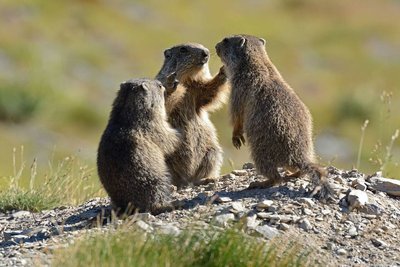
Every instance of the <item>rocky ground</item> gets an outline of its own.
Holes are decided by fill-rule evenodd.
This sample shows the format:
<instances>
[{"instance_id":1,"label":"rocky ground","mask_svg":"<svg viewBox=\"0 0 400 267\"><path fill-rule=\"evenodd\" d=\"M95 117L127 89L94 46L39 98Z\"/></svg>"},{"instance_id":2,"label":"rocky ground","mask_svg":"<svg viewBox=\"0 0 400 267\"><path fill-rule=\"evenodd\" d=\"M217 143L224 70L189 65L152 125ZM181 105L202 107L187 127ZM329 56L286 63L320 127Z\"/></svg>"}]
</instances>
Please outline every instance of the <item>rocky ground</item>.
<instances>
[{"instance_id":1,"label":"rocky ground","mask_svg":"<svg viewBox=\"0 0 400 267\"><path fill-rule=\"evenodd\" d=\"M158 231L169 234L177 234L187 226L205 226L212 223L220 227L227 227L236 221L243 221L245 231L270 239L281 236L290 239L297 240L306 245L320 260L321 264L332 266L377 266L400 266L400 181L382 178L379 173L369 176L364 175L356 170L344 171L329 166L329 180L338 194L338 198L328 203L307 197L311 186L307 179L298 179L273 188L246 190L250 182L261 179L255 172L251 164L246 164L243 170L236 170L213 183L179 190L174 193L174 198L182 201L183 209L154 216L145 213L129 218L137 227L149 232ZM109 213L110 207L108 198L96 198L76 207L61 207L51 210L34 213L26 211L17 211L6 214L0 213L0 266L51 265L52 250L73 244L75 239L87 232L111 230L110 224L105 224L98 219L102 213Z\"/></svg>"}]
</instances>

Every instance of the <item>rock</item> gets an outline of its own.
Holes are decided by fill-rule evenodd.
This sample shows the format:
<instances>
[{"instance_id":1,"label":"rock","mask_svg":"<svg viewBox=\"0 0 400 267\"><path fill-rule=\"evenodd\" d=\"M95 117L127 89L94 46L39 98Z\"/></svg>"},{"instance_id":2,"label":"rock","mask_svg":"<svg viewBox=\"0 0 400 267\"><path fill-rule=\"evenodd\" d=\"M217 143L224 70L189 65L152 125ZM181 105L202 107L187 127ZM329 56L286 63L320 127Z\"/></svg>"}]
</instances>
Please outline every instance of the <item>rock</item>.
<instances>
[{"instance_id":1,"label":"rock","mask_svg":"<svg viewBox=\"0 0 400 267\"><path fill-rule=\"evenodd\" d=\"M290 215L279 215L279 221L283 223L295 222L298 218L294 216Z\"/></svg>"},{"instance_id":2,"label":"rock","mask_svg":"<svg viewBox=\"0 0 400 267\"><path fill-rule=\"evenodd\" d=\"M179 228L172 224L164 224L160 226L159 225L158 231L163 234L176 236L180 234L181 232L181 230ZM232 213L231 215L233 215Z\"/></svg>"},{"instance_id":3,"label":"rock","mask_svg":"<svg viewBox=\"0 0 400 267\"><path fill-rule=\"evenodd\" d=\"M306 231L308 231L312 229L313 227L312 225L307 218L305 218L301 220L299 226L302 229Z\"/></svg>"},{"instance_id":4,"label":"rock","mask_svg":"<svg viewBox=\"0 0 400 267\"><path fill-rule=\"evenodd\" d=\"M228 214L222 214L215 216L215 220L216 224L220 226L225 227L227 226L228 222L234 220L235 218L234 214L230 213L226 213Z\"/></svg>"},{"instance_id":5,"label":"rock","mask_svg":"<svg viewBox=\"0 0 400 267\"><path fill-rule=\"evenodd\" d=\"M261 222L257 220L257 216L256 214L252 214L254 215L247 216L245 220L246 226L248 228L253 229L259 225L260 223Z\"/></svg>"},{"instance_id":6,"label":"rock","mask_svg":"<svg viewBox=\"0 0 400 267\"><path fill-rule=\"evenodd\" d=\"M358 234L357 228L355 226L351 226L353 227L350 227L348 231L348 235L352 237L357 236Z\"/></svg>"},{"instance_id":7,"label":"rock","mask_svg":"<svg viewBox=\"0 0 400 267\"><path fill-rule=\"evenodd\" d=\"M233 170L231 173L237 176L244 176L248 174L247 170Z\"/></svg>"},{"instance_id":8,"label":"rock","mask_svg":"<svg viewBox=\"0 0 400 267\"><path fill-rule=\"evenodd\" d=\"M339 249L335 252L339 255L346 255L347 253L347 251L345 249L341 248L342 249Z\"/></svg>"},{"instance_id":9,"label":"rock","mask_svg":"<svg viewBox=\"0 0 400 267\"><path fill-rule=\"evenodd\" d=\"M375 204L367 204L358 209L360 210L359 211L365 214L370 215L381 216L384 211L384 209L379 206Z\"/></svg>"},{"instance_id":10,"label":"rock","mask_svg":"<svg viewBox=\"0 0 400 267\"><path fill-rule=\"evenodd\" d=\"M348 194L346 200L348 204L349 209L351 210L362 207L363 206L368 203L368 196L366 193L366 192L358 190L351 190Z\"/></svg>"},{"instance_id":11,"label":"rock","mask_svg":"<svg viewBox=\"0 0 400 267\"><path fill-rule=\"evenodd\" d=\"M357 189L358 190L365 191L367 188L367 186L364 179L360 178L353 180L351 184L353 188Z\"/></svg>"},{"instance_id":12,"label":"rock","mask_svg":"<svg viewBox=\"0 0 400 267\"><path fill-rule=\"evenodd\" d=\"M256 207L259 209L267 209L271 206L273 205L274 201L272 200L264 200L260 202L259 202Z\"/></svg>"},{"instance_id":13,"label":"rock","mask_svg":"<svg viewBox=\"0 0 400 267\"><path fill-rule=\"evenodd\" d=\"M300 197L299 202L305 204L309 207L313 207L315 206L315 202L310 198L301 198Z\"/></svg>"},{"instance_id":14,"label":"rock","mask_svg":"<svg viewBox=\"0 0 400 267\"><path fill-rule=\"evenodd\" d=\"M14 212L11 216L12 218L17 219L26 217L30 217L32 214L31 212L27 211L16 211L18 212Z\"/></svg>"},{"instance_id":15,"label":"rock","mask_svg":"<svg viewBox=\"0 0 400 267\"><path fill-rule=\"evenodd\" d=\"M372 242L374 246L379 247L387 247L387 244L383 241L379 239L373 238L372 237L371 242Z\"/></svg>"},{"instance_id":16,"label":"rock","mask_svg":"<svg viewBox=\"0 0 400 267\"><path fill-rule=\"evenodd\" d=\"M259 212L257 213L257 217L258 217L262 219L266 219L270 217L269 216L271 215L271 213L263 212Z\"/></svg>"},{"instance_id":17,"label":"rock","mask_svg":"<svg viewBox=\"0 0 400 267\"><path fill-rule=\"evenodd\" d=\"M342 184L345 184L345 180L340 176L336 176L332 179L337 183Z\"/></svg>"},{"instance_id":18,"label":"rock","mask_svg":"<svg viewBox=\"0 0 400 267\"><path fill-rule=\"evenodd\" d=\"M322 211L321 209L321 213L324 215L327 215L331 213L331 210L327 209L323 209Z\"/></svg>"},{"instance_id":19,"label":"rock","mask_svg":"<svg viewBox=\"0 0 400 267\"><path fill-rule=\"evenodd\" d=\"M20 231L7 231L7 230L3 232L4 240L7 241L11 240L14 237L12 236L22 235L23 231L22 230ZM26 238L28 238L27 235Z\"/></svg>"},{"instance_id":20,"label":"rock","mask_svg":"<svg viewBox=\"0 0 400 267\"><path fill-rule=\"evenodd\" d=\"M134 215L134 218L138 220L147 221L156 219L155 218L155 216L151 215L153 214L147 213L138 213Z\"/></svg>"},{"instance_id":21,"label":"rock","mask_svg":"<svg viewBox=\"0 0 400 267\"><path fill-rule=\"evenodd\" d=\"M275 228L271 227L267 225L262 225L264 226L258 226L255 228L255 232L256 231L266 238L269 239L271 239L279 234L279 231Z\"/></svg>"},{"instance_id":22,"label":"rock","mask_svg":"<svg viewBox=\"0 0 400 267\"><path fill-rule=\"evenodd\" d=\"M255 167L255 165L253 163L249 162L246 163L245 162L242 168L243 169L247 169L245 170L250 169L254 169Z\"/></svg>"},{"instance_id":23,"label":"rock","mask_svg":"<svg viewBox=\"0 0 400 267\"><path fill-rule=\"evenodd\" d=\"M232 201L233 200L229 197L220 197L218 196L215 201L219 203L224 203Z\"/></svg>"},{"instance_id":24,"label":"rock","mask_svg":"<svg viewBox=\"0 0 400 267\"><path fill-rule=\"evenodd\" d=\"M306 215L312 215L313 213L313 211L307 208L303 208L302 211L303 214Z\"/></svg>"},{"instance_id":25,"label":"rock","mask_svg":"<svg viewBox=\"0 0 400 267\"><path fill-rule=\"evenodd\" d=\"M135 222L136 226L137 226L141 229L145 231L149 231L151 228L151 226L143 221L141 220L139 220Z\"/></svg>"},{"instance_id":26,"label":"rock","mask_svg":"<svg viewBox=\"0 0 400 267\"><path fill-rule=\"evenodd\" d=\"M329 242L326 244L326 248L329 250L334 250L336 247L335 243L331 242Z\"/></svg>"},{"instance_id":27,"label":"rock","mask_svg":"<svg viewBox=\"0 0 400 267\"><path fill-rule=\"evenodd\" d=\"M386 193L389 195L394 196L400 196L400 180L378 177L371 177L367 180L370 182L370 187L374 190Z\"/></svg>"},{"instance_id":28,"label":"rock","mask_svg":"<svg viewBox=\"0 0 400 267\"><path fill-rule=\"evenodd\" d=\"M278 226L279 229L285 231L289 230L290 228L290 226L288 224L284 223L280 223Z\"/></svg>"},{"instance_id":29,"label":"rock","mask_svg":"<svg viewBox=\"0 0 400 267\"><path fill-rule=\"evenodd\" d=\"M231 205L231 210L235 213L240 212L245 210L245 208L242 203L243 202L232 202Z\"/></svg>"},{"instance_id":30,"label":"rock","mask_svg":"<svg viewBox=\"0 0 400 267\"><path fill-rule=\"evenodd\" d=\"M271 213L277 212L278 208L277 206L273 205L269 207L268 208L268 212L273 212Z\"/></svg>"}]
</instances>

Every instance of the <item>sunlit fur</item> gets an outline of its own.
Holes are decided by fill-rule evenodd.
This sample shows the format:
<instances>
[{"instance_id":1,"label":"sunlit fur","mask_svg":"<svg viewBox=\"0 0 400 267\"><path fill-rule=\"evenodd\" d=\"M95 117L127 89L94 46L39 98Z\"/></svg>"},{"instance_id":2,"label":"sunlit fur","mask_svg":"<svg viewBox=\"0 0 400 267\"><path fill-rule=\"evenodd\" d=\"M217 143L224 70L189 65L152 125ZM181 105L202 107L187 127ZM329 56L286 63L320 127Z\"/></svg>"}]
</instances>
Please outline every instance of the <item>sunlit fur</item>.
<instances>
[{"instance_id":1,"label":"sunlit fur","mask_svg":"<svg viewBox=\"0 0 400 267\"><path fill-rule=\"evenodd\" d=\"M192 183L201 183L207 180L202 178L212 179L219 175L222 162L222 150L219 144L215 128L208 116L208 111L218 109L225 101L227 92L226 79L226 75L222 69L213 79L210 73L208 65L209 51L203 46L199 44L189 43L175 46L164 51L165 57L163 65L156 78L165 84L166 79L171 73L175 73L179 83L176 90L167 87L166 108L171 125L179 130L182 134L182 143L175 153L174 153L167 158L167 163L170 168L174 184L178 186L183 186Z\"/></svg>"},{"instance_id":2,"label":"sunlit fur","mask_svg":"<svg viewBox=\"0 0 400 267\"><path fill-rule=\"evenodd\" d=\"M176 130L172 129L167 120L164 104L164 89L160 82L146 79L125 81L121 86L113 105L108 124L102 136L98 150L97 166L100 179L110 197L114 206L123 211L129 206L143 212L148 211L157 213L170 208L171 180L165 161L165 156L172 153L179 145L180 136Z\"/></svg>"}]
</instances>

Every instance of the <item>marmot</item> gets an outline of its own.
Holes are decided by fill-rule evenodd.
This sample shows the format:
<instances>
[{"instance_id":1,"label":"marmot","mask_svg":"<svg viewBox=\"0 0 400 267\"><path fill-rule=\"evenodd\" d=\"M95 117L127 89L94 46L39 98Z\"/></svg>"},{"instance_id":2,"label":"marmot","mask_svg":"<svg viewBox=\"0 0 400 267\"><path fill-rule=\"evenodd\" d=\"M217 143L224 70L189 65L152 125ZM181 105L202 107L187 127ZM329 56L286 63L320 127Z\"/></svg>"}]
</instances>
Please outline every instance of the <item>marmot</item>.
<instances>
[{"instance_id":1,"label":"marmot","mask_svg":"<svg viewBox=\"0 0 400 267\"><path fill-rule=\"evenodd\" d=\"M183 139L181 144L175 152L167 157L167 163L170 168L174 185L179 186L184 186L191 183L196 184L205 183L219 175L222 162L222 150L218 142L216 131L212 123L208 117L208 111L214 110L221 106L224 101L227 91L225 86L227 79L224 71L221 68L219 72L213 79L210 74L208 62L210 55L209 50L200 44L192 43L188 43L175 46L164 51L164 59L163 66L155 78L159 80L167 87L166 108L168 115L168 120L172 126L180 131ZM176 83L174 81L175 76L179 83L175 91ZM172 89L168 88L172 85Z\"/></svg>"},{"instance_id":2,"label":"marmot","mask_svg":"<svg viewBox=\"0 0 400 267\"><path fill-rule=\"evenodd\" d=\"M99 177L114 206L124 212L127 208L143 212L148 211L154 213L158 213L172 208L169 202L172 189L170 175L165 160L165 156L172 153L178 146L180 142L180 135L167 121L164 98L164 88L160 82L147 79L135 79L121 83L119 91L113 105L108 124L101 138L98 150L97 163Z\"/></svg>"},{"instance_id":3,"label":"marmot","mask_svg":"<svg viewBox=\"0 0 400 267\"><path fill-rule=\"evenodd\" d=\"M250 183L250 188L265 188L281 183L282 179L276 168L281 167L293 173L289 177L298 177L304 174L311 174L312 181L317 185L312 194L319 192L322 197L327 197L332 191L325 177L323 168L316 165L312 136L312 118L308 109L288 84L284 80L269 58L265 49L265 40L254 36L244 35L234 35L224 39L216 45L216 51L225 66L228 77L231 83L230 111L233 128L232 143L238 150L245 141L243 134L245 134L249 144L251 154L258 172L267 177L267 181Z\"/></svg>"}]
</instances>

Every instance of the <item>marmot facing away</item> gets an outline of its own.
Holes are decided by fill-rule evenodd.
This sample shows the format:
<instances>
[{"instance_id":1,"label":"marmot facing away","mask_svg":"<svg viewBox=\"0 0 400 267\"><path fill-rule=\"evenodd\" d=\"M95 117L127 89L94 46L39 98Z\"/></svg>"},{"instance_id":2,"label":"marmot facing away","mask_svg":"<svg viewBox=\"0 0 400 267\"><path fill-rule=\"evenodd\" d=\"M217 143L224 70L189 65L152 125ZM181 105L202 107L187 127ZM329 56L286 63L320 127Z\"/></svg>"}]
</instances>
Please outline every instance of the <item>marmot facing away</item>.
<instances>
[{"instance_id":1,"label":"marmot facing away","mask_svg":"<svg viewBox=\"0 0 400 267\"><path fill-rule=\"evenodd\" d=\"M146 79L138 79L124 82L120 85L120 89L114 101L108 124L101 138L98 150L97 165L100 179L115 207L123 211L128 208L137 209L142 212L147 211L158 213L171 208L169 201L172 189L169 172L165 162L165 155L170 154L178 147L180 137L177 131L171 128L167 120L164 103L164 88L160 82Z\"/></svg>"},{"instance_id":2,"label":"marmot facing away","mask_svg":"<svg viewBox=\"0 0 400 267\"><path fill-rule=\"evenodd\" d=\"M235 35L224 39L216 45L216 50L224 65L232 86L231 93L230 110L233 127L232 143L238 149L245 140L243 134L246 135L250 148L252 158L259 173L267 177L268 181L250 183L250 188L259 188L270 187L283 181L276 168L281 167L292 173L291 177L297 177L304 174L309 174L316 185L313 195L319 191L322 197L329 195L332 191L323 173L323 169L314 164L315 160L314 149L312 139L312 118L308 109L292 89L284 80L269 58L265 49L265 40L254 36L244 35Z\"/></svg>"},{"instance_id":3,"label":"marmot facing away","mask_svg":"<svg viewBox=\"0 0 400 267\"><path fill-rule=\"evenodd\" d=\"M167 91L166 102L166 109L168 113L168 119L172 126L177 129L182 133L182 142L178 149L171 155L167 157L167 163L171 171L173 183L178 186L183 186L191 183L198 184L206 182L219 175L220 168L222 163L222 150L219 145L215 129L208 117L208 111L213 110L221 106L224 101L224 96L227 90L225 86L226 80L226 76L222 68L213 79L210 73L208 66L209 54L209 50L199 44L189 43L175 46L164 51L164 63L156 78L162 82L166 87ZM175 91L176 83L172 83L175 76L179 83Z\"/></svg>"}]
</instances>

